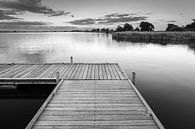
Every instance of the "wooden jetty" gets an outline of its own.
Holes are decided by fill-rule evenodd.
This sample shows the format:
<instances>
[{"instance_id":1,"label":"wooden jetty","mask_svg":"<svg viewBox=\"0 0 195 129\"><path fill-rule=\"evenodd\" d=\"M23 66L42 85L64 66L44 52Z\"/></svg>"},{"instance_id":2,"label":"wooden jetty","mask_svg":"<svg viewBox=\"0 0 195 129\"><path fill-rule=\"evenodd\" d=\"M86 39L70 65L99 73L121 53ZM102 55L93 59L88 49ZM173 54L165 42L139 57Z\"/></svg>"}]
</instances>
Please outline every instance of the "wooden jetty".
<instances>
[{"instance_id":1,"label":"wooden jetty","mask_svg":"<svg viewBox=\"0 0 195 129\"><path fill-rule=\"evenodd\" d=\"M0 84L55 84L57 85L30 122L26 128L27 129L164 129L163 126L134 85L128 78L119 65L114 63L94 64L73 63L67 64L63 63L57 64L0 64Z\"/></svg>"}]
</instances>

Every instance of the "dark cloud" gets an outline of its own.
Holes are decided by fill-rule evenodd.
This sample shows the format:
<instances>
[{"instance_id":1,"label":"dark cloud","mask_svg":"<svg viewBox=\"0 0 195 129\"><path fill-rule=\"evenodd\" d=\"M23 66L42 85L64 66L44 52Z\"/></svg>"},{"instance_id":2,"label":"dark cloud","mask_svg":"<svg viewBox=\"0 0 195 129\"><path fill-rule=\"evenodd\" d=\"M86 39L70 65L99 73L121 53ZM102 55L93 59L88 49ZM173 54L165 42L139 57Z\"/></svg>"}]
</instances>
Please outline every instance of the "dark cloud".
<instances>
[{"instance_id":1,"label":"dark cloud","mask_svg":"<svg viewBox=\"0 0 195 129\"><path fill-rule=\"evenodd\" d=\"M95 24L96 19L86 18L88 19L83 19L71 21L69 23L73 24L74 25L90 25Z\"/></svg>"},{"instance_id":2,"label":"dark cloud","mask_svg":"<svg viewBox=\"0 0 195 129\"><path fill-rule=\"evenodd\" d=\"M154 13L152 13L146 13L143 15L150 15Z\"/></svg>"},{"instance_id":3,"label":"dark cloud","mask_svg":"<svg viewBox=\"0 0 195 129\"><path fill-rule=\"evenodd\" d=\"M58 11L56 11L56 12L48 16L52 17L55 16L60 16L70 14L70 12Z\"/></svg>"},{"instance_id":4,"label":"dark cloud","mask_svg":"<svg viewBox=\"0 0 195 129\"><path fill-rule=\"evenodd\" d=\"M14 26L20 25L24 26L29 25L33 26L36 25L48 25L52 23L47 22L49 23L41 22L33 21L35 22L31 21L32 22L26 21L17 21L15 22L0 22L0 25L9 25L7 26L11 25L15 25Z\"/></svg>"},{"instance_id":5,"label":"dark cloud","mask_svg":"<svg viewBox=\"0 0 195 129\"><path fill-rule=\"evenodd\" d=\"M172 22L170 23L178 22L175 20L170 20L166 22Z\"/></svg>"},{"instance_id":6,"label":"dark cloud","mask_svg":"<svg viewBox=\"0 0 195 129\"><path fill-rule=\"evenodd\" d=\"M132 14L124 14L112 13L114 14L105 15L104 17L96 19L90 18L83 19L71 21L67 23L70 23L74 25L85 25L100 24L112 24L119 23L130 22L134 22L144 20L145 20L149 17L143 16L132 16Z\"/></svg>"},{"instance_id":7,"label":"dark cloud","mask_svg":"<svg viewBox=\"0 0 195 129\"><path fill-rule=\"evenodd\" d=\"M104 24L109 24L113 23L111 24L117 23L130 22L134 22L138 21L145 20L148 18L144 16L136 16L138 17L134 16L136 17L130 16L127 17L117 17L111 18L99 19L99 22L97 23Z\"/></svg>"},{"instance_id":8,"label":"dark cloud","mask_svg":"<svg viewBox=\"0 0 195 129\"><path fill-rule=\"evenodd\" d=\"M157 24L159 22L164 22L171 23L178 22L175 20L157 20Z\"/></svg>"},{"instance_id":9,"label":"dark cloud","mask_svg":"<svg viewBox=\"0 0 195 129\"><path fill-rule=\"evenodd\" d=\"M11 10L17 12L15 13L20 13L28 11L28 12L35 13L44 14L50 16L50 17L55 16L60 16L65 15L71 12L57 11L56 11L46 6L42 5L41 0L23 0L7 1L3 0L5 1L0 1L0 8L5 9ZM12 15L14 15L13 13Z\"/></svg>"},{"instance_id":10,"label":"dark cloud","mask_svg":"<svg viewBox=\"0 0 195 129\"><path fill-rule=\"evenodd\" d=\"M130 16L130 14L122 14L114 13L112 14L106 15L103 17L108 18L113 18L126 17Z\"/></svg>"},{"instance_id":11,"label":"dark cloud","mask_svg":"<svg viewBox=\"0 0 195 129\"><path fill-rule=\"evenodd\" d=\"M19 19L21 18L17 18L9 15L17 15L21 14L17 12L12 10L4 10L0 9L0 20L8 20Z\"/></svg>"}]
</instances>

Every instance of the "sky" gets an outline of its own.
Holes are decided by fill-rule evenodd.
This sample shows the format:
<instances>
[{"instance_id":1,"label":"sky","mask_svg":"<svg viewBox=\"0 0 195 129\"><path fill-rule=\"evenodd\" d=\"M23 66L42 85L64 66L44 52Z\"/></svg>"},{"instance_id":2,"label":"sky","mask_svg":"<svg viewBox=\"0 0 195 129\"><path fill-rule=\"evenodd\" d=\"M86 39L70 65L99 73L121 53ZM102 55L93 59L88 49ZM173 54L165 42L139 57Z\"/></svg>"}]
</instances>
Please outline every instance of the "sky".
<instances>
[{"instance_id":1,"label":"sky","mask_svg":"<svg viewBox=\"0 0 195 129\"><path fill-rule=\"evenodd\" d=\"M195 13L194 8L195 4L195 0L0 0L0 30L15 30L22 29L20 30L36 29L68 30L80 28L115 28L119 25L126 23L132 24L134 28L139 26L140 22L145 21L151 22L155 26L155 30L165 30L168 23L175 24L182 26L191 23L193 18L195 20Z\"/></svg>"}]
</instances>

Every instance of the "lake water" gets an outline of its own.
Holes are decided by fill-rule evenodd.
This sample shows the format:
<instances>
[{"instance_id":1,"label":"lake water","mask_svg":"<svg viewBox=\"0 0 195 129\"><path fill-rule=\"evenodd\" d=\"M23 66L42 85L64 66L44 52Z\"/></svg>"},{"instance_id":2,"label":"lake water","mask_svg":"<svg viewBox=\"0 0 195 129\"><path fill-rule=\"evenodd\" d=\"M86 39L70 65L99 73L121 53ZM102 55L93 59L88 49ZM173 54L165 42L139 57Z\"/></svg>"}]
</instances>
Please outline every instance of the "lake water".
<instances>
[{"instance_id":1,"label":"lake water","mask_svg":"<svg viewBox=\"0 0 195 129\"><path fill-rule=\"evenodd\" d=\"M70 55L74 57L74 62L90 63L93 62L99 63L112 62L117 62L123 68L130 78L133 71L137 73L136 82L136 86L151 107L162 123L167 129L195 129L195 100L195 50L193 45L164 45L148 43L142 43L120 42L112 40L111 35L91 33L62 33L55 33L0 33L0 63L36 63L69 62Z\"/></svg>"}]
</instances>

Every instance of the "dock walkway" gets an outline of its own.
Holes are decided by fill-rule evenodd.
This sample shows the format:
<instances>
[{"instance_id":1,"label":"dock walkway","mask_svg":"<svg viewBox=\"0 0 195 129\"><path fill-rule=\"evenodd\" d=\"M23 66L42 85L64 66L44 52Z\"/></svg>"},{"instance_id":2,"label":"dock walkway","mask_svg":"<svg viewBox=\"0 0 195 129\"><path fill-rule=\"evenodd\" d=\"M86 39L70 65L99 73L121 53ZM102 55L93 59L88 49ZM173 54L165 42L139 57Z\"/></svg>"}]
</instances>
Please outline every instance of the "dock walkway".
<instances>
[{"instance_id":1,"label":"dock walkway","mask_svg":"<svg viewBox=\"0 0 195 129\"><path fill-rule=\"evenodd\" d=\"M39 65L13 64L9 66L7 65L0 65L0 83L5 85L7 81L16 81L13 83L24 83L25 78L25 83L29 82L33 82L39 79L46 81L48 79L55 79L55 73L58 72L60 77L60 81L25 129L165 129L141 95L125 74L118 64L53 64Z\"/></svg>"}]
</instances>

